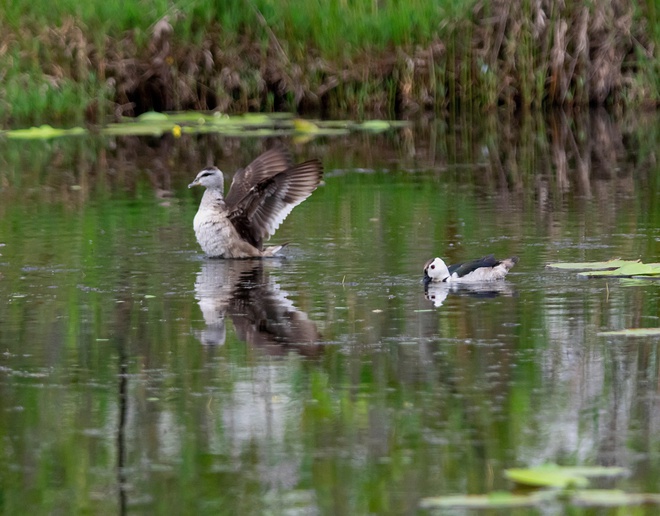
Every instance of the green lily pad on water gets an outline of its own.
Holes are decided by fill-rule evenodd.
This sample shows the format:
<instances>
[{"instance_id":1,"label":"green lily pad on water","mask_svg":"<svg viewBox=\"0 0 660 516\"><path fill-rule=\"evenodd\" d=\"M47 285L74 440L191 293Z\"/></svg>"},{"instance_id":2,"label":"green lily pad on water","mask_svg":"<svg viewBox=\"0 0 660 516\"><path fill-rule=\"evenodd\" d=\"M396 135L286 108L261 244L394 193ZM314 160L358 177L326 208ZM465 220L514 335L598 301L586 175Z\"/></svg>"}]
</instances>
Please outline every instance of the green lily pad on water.
<instances>
[{"instance_id":1,"label":"green lily pad on water","mask_svg":"<svg viewBox=\"0 0 660 516\"><path fill-rule=\"evenodd\" d=\"M541 489L519 493L505 492L496 492L480 495L453 495L423 498L419 506L424 509L444 509L453 508L476 509L496 509L541 506L547 507L548 503L555 502L564 506L569 505L595 507L605 506L610 507L635 505L647 503L652 504L660 504L660 494L630 494L620 490L584 489L590 477L617 477L625 474L628 470L618 467L585 467L581 466L569 467L548 464L534 468L517 468L505 470L505 476L519 485Z\"/></svg>"},{"instance_id":2,"label":"green lily pad on water","mask_svg":"<svg viewBox=\"0 0 660 516\"><path fill-rule=\"evenodd\" d=\"M42 126L24 129L20 129L5 131L4 133L8 138L15 139L49 139L57 137L87 134L87 131L81 127L77 127L66 129L58 128L54 128L49 125L40 125Z\"/></svg>"},{"instance_id":3,"label":"green lily pad on water","mask_svg":"<svg viewBox=\"0 0 660 516\"><path fill-rule=\"evenodd\" d=\"M452 508L481 509L492 508L497 509L523 507L532 507L537 505L549 497L544 494L542 497L539 493L521 494L515 494L507 492L500 492L498 491L483 495L455 495L423 498L420 503L421 508L427 509Z\"/></svg>"},{"instance_id":4,"label":"green lily pad on water","mask_svg":"<svg viewBox=\"0 0 660 516\"><path fill-rule=\"evenodd\" d=\"M613 336L636 337L660 336L660 328L634 328L630 329L626 329L600 332L599 331L598 336Z\"/></svg>"},{"instance_id":5,"label":"green lily pad on water","mask_svg":"<svg viewBox=\"0 0 660 516\"><path fill-rule=\"evenodd\" d=\"M623 491L614 489L610 490L600 489L594 489L592 490L579 490L574 493L571 498L571 502L576 505L593 507L598 506L618 507L625 506L647 504L660 504L660 495L654 494L627 493Z\"/></svg>"},{"instance_id":6,"label":"green lily pad on water","mask_svg":"<svg viewBox=\"0 0 660 516\"><path fill-rule=\"evenodd\" d=\"M618 477L626 474L628 470L622 467L608 466L553 466L555 465L546 467L553 467L561 469L563 471L568 472L590 478L596 477L600 478L605 477Z\"/></svg>"},{"instance_id":7,"label":"green lily pad on water","mask_svg":"<svg viewBox=\"0 0 660 516\"><path fill-rule=\"evenodd\" d=\"M588 483L588 478L597 477L613 477L622 475L626 473L625 468L615 467L606 467L596 466L592 467L582 466L560 466L553 464L549 464L538 467L521 469L521 468L509 469L505 470L505 475L508 479L513 481L518 484L536 487L554 487L558 488L575 487L585 487Z\"/></svg>"},{"instance_id":8,"label":"green lily pad on water","mask_svg":"<svg viewBox=\"0 0 660 516\"><path fill-rule=\"evenodd\" d=\"M567 470L554 466L546 466L532 469L511 469L505 470L505 477L517 484L534 487L551 487L556 488L585 487L589 484L588 479L584 475Z\"/></svg>"},{"instance_id":9,"label":"green lily pad on water","mask_svg":"<svg viewBox=\"0 0 660 516\"><path fill-rule=\"evenodd\" d=\"M660 276L634 276L630 278L620 278L619 282L621 286L632 287L639 286L648 285L649 281L660 280Z\"/></svg>"},{"instance_id":10,"label":"green lily pad on water","mask_svg":"<svg viewBox=\"0 0 660 516\"><path fill-rule=\"evenodd\" d=\"M160 136L166 132L171 131L176 124L168 121L159 122L153 121L154 122L140 123L126 123L110 124L101 130L101 134L116 136Z\"/></svg>"},{"instance_id":11,"label":"green lily pad on water","mask_svg":"<svg viewBox=\"0 0 660 516\"><path fill-rule=\"evenodd\" d=\"M421 509L447 509L451 508L474 509L499 509L544 506L554 501L563 504L584 507L622 507L646 504L660 504L660 495L649 493L627 493L621 490L613 489L580 489L569 492L559 491L537 491L527 494L515 494L507 492L494 492L483 495L455 495L423 498L420 503Z\"/></svg>"},{"instance_id":12,"label":"green lily pad on water","mask_svg":"<svg viewBox=\"0 0 660 516\"><path fill-rule=\"evenodd\" d=\"M146 112L139 115L139 116L135 119L143 123L167 121L171 118L167 114L159 112L155 112L151 111L152 112Z\"/></svg>"},{"instance_id":13,"label":"green lily pad on water","mask_svg":"<svg viewBox=\"0 0 660 516\"><path fill-rule=\"evenodd\" d=\"M307 119L293 119L293 127L297 135L314 136L335 136L344 135L349 133L348 124L305 120Z\"/></svg>"},{"instance_id":14,"label":"green lily pad on water","mask_svg":"<svg viewBox=\"0 0 660 516\"><path fill-rule=\"evenodd\" d=\"M572 263L566 262L567 263L560 262L546 264L546 268L568 270L610 270L617 269L628 264L636 264L640 262L638 261L625 260L617 259L601 262L580 262Z\"/></svg>"},{"instance_id":15,"label":"green lily pad on water","mask_svg":"<svg viewBox=\"0 0 660 516\"><path fill-rule=\"evenodd\" d=\"M404 121L371 120L370 120L361 123L356 126L356 129L369 132L376 133L383 132L393 128L397 128L404 127L408 125L408 123Z\"/></svg>"},{"instance_id":16,"label":"green lily pad on water","mask_svg":"<svg viewBox=\"0 0 660 516\"><path fill-rule=\"evenodd\" d=\"M371 120L360 123L352 121L333 120L313 121L296 118L290 113L248 113L237 116L229 116L224 114L191 111L170 113L146 112L134 118L124 117L121 122L109 124L99 130L101 134L116 136L159 136L171 132L177 137L184 133L192 134L205 133L215 133L231 136L249 136L253 137L286 136L294 135L300 139L310 139L316 136L341 136L353 131L361 130L376 133L404 126L409 123L397 121ZM38 127L5 131L7 138L44 139L62 136L87 134L87 130L83 128L59 129L46 125Z\"/></svg>"},{"instance_id":17,"label":"green lily pad on water","mask_svg":"<svg viewBox=\"0 0 660 516\"><path fill-rule=\"evenodd\" d=\"M580 270L584 272L578 272L578 276L587 278L598 277L629 277L649 279L656 277L660 280L660 263L643 263L638 260L621 260L617 259L604 262L551 263L546 265L547 268L566 270Z\"/></svg>"},{"instance_id":18,"label":"green lily pad on water","mask_svg":"<svg viewBox=\"0 0 660 516\"><path fill-rule=\"evenodd\" d=\"M587 277L603 277L607 276L614 277L628 277L651 276L660 276L660 264L654 263L650 264L646 264L639 262L630 262L632 263L627 263L618 268L611 270L590 271L578 273L578 276Z\"/></svg>"}]
</instances>

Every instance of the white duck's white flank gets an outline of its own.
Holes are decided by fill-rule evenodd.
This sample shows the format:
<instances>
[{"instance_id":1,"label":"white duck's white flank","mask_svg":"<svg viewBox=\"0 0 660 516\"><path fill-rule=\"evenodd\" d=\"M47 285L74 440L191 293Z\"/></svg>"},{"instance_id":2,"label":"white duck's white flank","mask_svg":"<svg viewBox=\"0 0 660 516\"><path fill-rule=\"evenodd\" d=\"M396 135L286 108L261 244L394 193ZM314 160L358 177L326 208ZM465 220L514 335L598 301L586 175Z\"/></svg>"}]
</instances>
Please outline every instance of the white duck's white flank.
<instances>
[{"instance_id":1,"label":"white duck's white flank","mask_svg":"<svg viewBox=\"0 0 660 516\"><path fill-rule=\"evenodd\" d=\"M209 257L238 258L272 257L286 245L263 247L263 241L271 237L293 208L309 197L321 181L323 170L321 162L317 159L294 165L288 152L278 147L262 154L246 167L236 172L226 198L224 194L224 175L217 167L209 167L199 172L189 187L200 185L206 188L193 224L197 240L204 251Z\"/></svg>"},{"instance_id":2,"label":"white duck's white flank","mask_svg":"<svg viewBox=\"0 0 660 516\"><path fill-rule=\"evenodd\" d=\"M448 283L456 282L471 283L494 281L502 279L507 275L509 271L518 261L518 257L513 257L502 260L496 260L492 254L482 258L447 266L443 260L437 257L428 261L424 267L424 283L426 287L431 283L439 283L443 282Z\"/></svg>"}]
</instances>

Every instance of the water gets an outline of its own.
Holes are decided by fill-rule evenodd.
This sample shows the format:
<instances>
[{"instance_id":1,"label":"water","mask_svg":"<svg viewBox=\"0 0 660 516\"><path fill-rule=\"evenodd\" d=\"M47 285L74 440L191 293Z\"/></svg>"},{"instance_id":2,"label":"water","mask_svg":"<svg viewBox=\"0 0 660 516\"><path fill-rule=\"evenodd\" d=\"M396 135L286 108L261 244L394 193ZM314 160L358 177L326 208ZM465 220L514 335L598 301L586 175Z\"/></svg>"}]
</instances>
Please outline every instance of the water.
<instances>
[{"instance_id":1,"label":"water","mask_svg":"<svg viewBox=\"0 0 660 516\"><path fill-rule=\"evenodd\" d=\"M578 280L575 273L545 269L549 261L600 261L614 257L659 261L658 118L624 124L598 113L575 119L439 123L426 121L411 129L379 136L356 135L291 147L298 158L320 157L326 166L325 184L291 214L272 242L291 242L282 261L207 261L196 244L191 224L201 193L185 188L199 169L213 161L228 171L245 164L270 142L209 137L175 139L55 140L48 142L0 142L0 505L8 515L31 510L46 513L404 514L417 512L421 498L451 494L480 494L510 488L502 470L545 463L624 466L630 474L605 485L633 492L657 492L660 472L658 338L599 337L604 330L660 326L660 285L655 281ZM439 254L449 263L488 254L521 257L506 281L485 292L466 289L436 292L428 300L420 283L424 261Z\"/></svg>"}]
</instances>

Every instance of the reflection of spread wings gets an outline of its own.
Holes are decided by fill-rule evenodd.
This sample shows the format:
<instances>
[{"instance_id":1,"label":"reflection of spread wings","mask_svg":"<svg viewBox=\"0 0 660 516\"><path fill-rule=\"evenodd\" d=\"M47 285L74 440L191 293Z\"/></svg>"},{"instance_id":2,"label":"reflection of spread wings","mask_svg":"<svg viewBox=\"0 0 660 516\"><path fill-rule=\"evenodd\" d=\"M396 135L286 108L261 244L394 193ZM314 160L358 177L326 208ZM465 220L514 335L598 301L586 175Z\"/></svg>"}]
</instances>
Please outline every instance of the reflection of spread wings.
<instances>
[{"instance_id":1,"label":"reflection of spread wings","mask_svg":"<svg viewBox=\"0 0 660 516\"><path fill-rule=\"evenodd\" d=\"M514 286L505 281L496 281L498 282L476 283L438 283L430 284L425 291L425 297L437 307L442 305L451 292L451 294L483 298L497 297L501 295L508 296L513 296L515 292Z\"/></svg>"},{"instance_id":2,"label":"reflection of spread wings","mask_svg":"<svg viewBox=\"0 0 660 516\"><path fill-rule=\"evenodd\" d=\"M196 296L207 327L198 334L203 344L224 344L226 335L225 319L227 315L231 318L237 337L253 346L266 347L270 354L283 354L288 346L295 346L303 354L317 354L322 350L320 346L309 346L318 342L320 337L315 323L309 320L304 312L297 310L275 282L270 280L264 269L264 262L253 260L216 260L205 262L197 276L195 287Z\"/></svg>"}]
</instances>

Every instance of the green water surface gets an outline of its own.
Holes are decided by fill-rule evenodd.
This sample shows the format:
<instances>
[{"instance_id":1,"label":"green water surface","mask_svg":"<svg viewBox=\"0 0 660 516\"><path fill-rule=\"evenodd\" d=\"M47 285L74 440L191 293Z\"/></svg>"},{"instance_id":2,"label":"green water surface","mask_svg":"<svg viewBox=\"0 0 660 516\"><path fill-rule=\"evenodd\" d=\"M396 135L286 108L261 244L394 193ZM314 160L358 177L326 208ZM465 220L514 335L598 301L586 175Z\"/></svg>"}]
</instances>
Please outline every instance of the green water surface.
<instances>
[{"instance_id":1,"label":"green water surface","mask_svg":"<svg viewBox=\"0 0 660 516\"><path fill-rule=\"evenodd\" d=\"M195 241L192 224L201 192L185 188L198 170L213 162L229 173L275 142L269 140L228 138L212 135L153 138L70 137L45 141L0 141L0 512L7 514L412 514L426 496L481 494L512 488L502 470L551 462L567 465L617 465L630 473L606 484L631 492L660 493L660 358L658 337L599 337L599 331L660 326L660 282L611 279L578 280L573 272L544 269L547 262L605 260L616 257L660 262L659 119L616 121L603 113L528 121L429 121L382 135L351 135L297 144L284 140L299 160L319 156L327 169L323 185L288 217L271 243L291 242L283 260L230 262L206 259ZM421 281L423 262L438 255L450 263L489 254L521 257L505 282L487 289L460 289L426 296Z\"/></svg>"}]
</instances>

